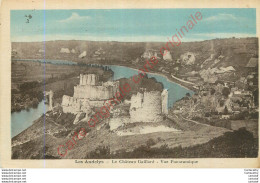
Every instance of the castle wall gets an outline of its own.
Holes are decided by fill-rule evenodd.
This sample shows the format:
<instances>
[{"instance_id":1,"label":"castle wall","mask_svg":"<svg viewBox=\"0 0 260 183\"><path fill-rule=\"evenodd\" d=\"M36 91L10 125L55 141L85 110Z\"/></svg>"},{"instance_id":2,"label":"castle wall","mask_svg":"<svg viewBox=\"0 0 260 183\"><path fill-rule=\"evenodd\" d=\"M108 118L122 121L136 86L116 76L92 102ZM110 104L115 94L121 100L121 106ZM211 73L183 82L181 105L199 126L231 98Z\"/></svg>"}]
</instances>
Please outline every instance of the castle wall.
<instances>
[{"instance_id":1,"label":"castle wall","mask_svg":"<svg viewBox=\"0 0 260 183\"><path fill-rule=\"evenodd\" d=\"M98 84L99 79L97 75L93 74L85 74L87 75L80 74L80 85L91 85L93 86Z\"/></svg>"},{"instance_id":2,"label":"castle wall","mask_svg":"<svg viewBox=\"0 0 260 183\"><path fill-rule=\"evenodd\" d=\"M143 98L144 97L143 94L138 92L137 94L132 96L131 99L130 104L131 102L131 106L130 109L137 108L142 108L142 104Z\"/></svg>"},{"instance_id":3,"label":"castle wall","mask_svg":"<svg viewBox=\"0 0 260 183\"><path fill-rule=\"evenodd\" d=\"M150 92L138 93L137 95L133 95L131 98L130 114L131 118L131 122L158 122L162 120L162 114L161 116L162 111L161 98L161 93L158 91L154 91Z\"/></svg>"},{"instance_id":4,"label":"castle wall","mask_svg":"<svg viewBox=\"0 0 260 183\"><path fill-rule=\"evenodd\" d=\"M74 93L73 97L68 96L64 95L62 99L62 105L64 114L65 113L73 113L75 114L79 112L86 112L90 110L94 107L101 107L104 105L105 101L110 99L114 97L116 93L117 91L118 93L119 82L113 82L107 81L109 82L102 83L102 85L98 85L99 79L95 74L85 74L87 75L80 74L80 84L74 87Z\"/></svg>"},{"instance_id":5,"label":"castle wall","mask_svg":"<svg viewBox=\"0 0 260 183\"><path fill-rule=\"evenodd\" d=\"M52 101L53 97L53 93L54 92L50 91L49 96L49 109L52 110L53 108L53 99Z\"/></svg>"},{"instance_id":6,"label":"castle wall","mask_svg":"<svg viewBox=\"0 0 260 183\"><path fill-rule=\"evenodd\" d=\"M84 78L83 76L79 78L82 80L82 85L78 85L74 87L74 97L78 99L83 98L85 98L93 100L104 100L109 99L114 97L116 92L118 91L119 83L120 82L108 82L104 83L100 86L89 85L85 85L86 82L88 82L92 83L93 80L94 83L95 77L89 77L87 78L90 78L89 81ZM92 78L92 80L91 79Z\"/></svg>"},{"instance_id":7,"label":"castle wall","mask_svg":"<svg viewBox=\"0 0 260 183\"><path fill-rule=\"evenodd\" d=\"M66 113L71 113L75 114L79 112L82 112L89 113L90 109L94 107L102 107L104 105L105 101L106 100L92 101L88 99L76 99L76 98L64 95L62 99L62 104L63 112Z\"/></svg>"},{"instance_id":8,"label":"castle wall","mask_svg":"<svg viewBox=\"0 0 260 183\"><path fill-rule=\"evenodd\" d=\"M71 97L64 95L62 100L62 104L63 112L66 113L71 113L75 114L81 111L80 108L81 108L80 104L77 100L72 97Z\"/></svg>"},{"instance_id":9,"label":"castle wall","mask_svg":"<svg viewBox=\"0 0 260 183\"><path fill-rule=\"evenodd\" d=\"M113 98L115 96L116 92L120 91L119 90L119 81L114 81L116 82L112 81L108 81L104 83L102 83L102 86L107 87L112 87L112 92Z\"/></svg>"},{"instance_id":10,"label":"castle wall","mask_svg":"<svg viewBox=\"0 0 260 183\"><path fill-rule=\"evenodd\" d=\"M74 87L74 97L79 99L81 98L85 98L93 100L103 100L108 99L113 97L113 87L109 86L109 87L100 86L84 85L79 85Z\"/></svg>"},{"instance_id":11,"label":"castle wall","mask_svg":"<svg viewBox=\"0 0 260 183\"><path fill-rule=\"evenodd\" d=\"M71 98L70 96L64 95L63 94L62 100L62 104L60 105L64 106L68 106L70 102Z\"/></svg>"},{"instance_id":12,"label":"castle wall","mask_svg":"<svg viewBox=\"0 0 260 183\"><path fill-rule=\"evenodd\" d=\"M110 99L115 97L116 92L119 92L119 82L113 82L109 81L98 85L98 77L93 74L82 75L81 73L80 78L80 85L74 86L74 96L72 97L64 95L62 99L62 105L64 113L70 113L77 114L81 112L89 114L93 107L103 107L105 102ZM130 102L129 100L130 106L130 117L116 117L111 120L111 129L115 129L125 123L133 122L159 122L163 120L163 114L168 114L168 91L163 89L163 92L155 91L140 93L140 92L135 95L132 95ZM74 122L78 122L77 120Z\"/></svg>"},{"instance_id":13,"label":"castle wall","mask_svg":"<svg viewBox=\"0 0 260 183\"><path fill-rule=\"evenodd\" d=\"M162 107L162 113L164 114L168 114L168 90L166 89L164 89L161 95Z\"/></svg>"}]
</instances>

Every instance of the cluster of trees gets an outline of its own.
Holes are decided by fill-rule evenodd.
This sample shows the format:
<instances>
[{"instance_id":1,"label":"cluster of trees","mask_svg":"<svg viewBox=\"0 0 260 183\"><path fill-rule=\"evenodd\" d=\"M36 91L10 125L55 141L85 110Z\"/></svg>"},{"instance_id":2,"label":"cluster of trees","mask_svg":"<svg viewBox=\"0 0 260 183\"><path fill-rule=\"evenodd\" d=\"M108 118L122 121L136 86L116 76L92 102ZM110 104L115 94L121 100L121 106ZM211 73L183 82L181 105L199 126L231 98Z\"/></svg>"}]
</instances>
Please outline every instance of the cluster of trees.
<instances>
[{"instance_id":1,"label":"cluster of trees","mask_svg":"<svg viewBox=\"0 0 260 183\"><path fill-rule=\"evenodd\" d=\"M20 85L20 91L23 92L30 89L37 87L42 86L42 83L41 83L37 81L32 81L30 82L25 82Z\"/></svg>"},{"instance_id":2,"label":"cluster of trees","mask_svg":"<svg viewBox=\"0 0 260 183\"><path fill-rule=\"evenodd\" d=\"M230 93L230 89L228 87L224 87L222 90L222 95L226 97L227 98Z\"/></svg>"}]
</instances>

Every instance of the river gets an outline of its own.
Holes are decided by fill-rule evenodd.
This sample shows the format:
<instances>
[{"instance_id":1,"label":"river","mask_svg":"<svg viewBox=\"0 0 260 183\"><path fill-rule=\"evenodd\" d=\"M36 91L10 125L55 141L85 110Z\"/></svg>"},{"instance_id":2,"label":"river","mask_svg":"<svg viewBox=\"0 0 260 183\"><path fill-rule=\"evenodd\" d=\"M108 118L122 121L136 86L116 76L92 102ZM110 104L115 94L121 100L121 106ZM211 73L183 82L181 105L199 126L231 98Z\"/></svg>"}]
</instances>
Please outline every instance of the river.
<instances>
[{"instance_id":1,"label":"river","mask_svg":"<svg viewBox=\"0 0 260 183\"><path fill-rule=\"evenodd\" d=\"M168 89L168 108L172 107L174 103L178 100L182 98L188 93L193 96L194 92L178 84L171 81L166 77L165 76L153 73L149 73L147 74L148 78L155 78L156 80L157 81L162 83L164 88L164 89ZM123 66L107 65L107 67L111 69L114 73L113 80L117 80L123 78L128 78L132 77L137 74L138 74L138 70Z\"/></svg>"},{"instance_id":2,"label":"river","mask_svg":"<svg viewBox=\"0 0 260 183\"><path fill-rule=\"evenodd\" d=\"M33 121L39 118L44 112L48 110L48 106L43 101L39 103L38 107L34 109L32 108L28 110L23 110L20 112L15 112L11 114L11 134L13 138L15 136L33 124ZM182 98L188 93L193 96L194 92L180 85L169 80L165 76L157 74L152 73L148 73L148 78L155 78L159 83L160 81L163 85L164 89L168 89L168 108L172 107L174 103L178 100ZM111 65L104 65L107 67L111 69L114 73L113 80L117 80L123 78L129 78L135 75L139 72L135 69L123 66ZM74 62L64 61L50 60L46 60L46 63L56 64L57 65L61 64L68 65L75 65L78 63ZM25 59L19 61L44 62L44 60L23 60ZM15 60L18 61L20 60Z\"/></svg>"},{"instance_id":3,"label":"river","mask_svg":"<svg viewBox=\"0 0 260 183\"><path fill-rule=\"evenodd\" d=\"M31 108L28 110L23 110L19 112L13 112L11 115L11 137L13 137L15 136L32 125L34 120L38 119L41 115L47 111L48 111L48 104L45 104L44 101L42 101L38 104L37 108Z\"/></svg>"}]
</instances>

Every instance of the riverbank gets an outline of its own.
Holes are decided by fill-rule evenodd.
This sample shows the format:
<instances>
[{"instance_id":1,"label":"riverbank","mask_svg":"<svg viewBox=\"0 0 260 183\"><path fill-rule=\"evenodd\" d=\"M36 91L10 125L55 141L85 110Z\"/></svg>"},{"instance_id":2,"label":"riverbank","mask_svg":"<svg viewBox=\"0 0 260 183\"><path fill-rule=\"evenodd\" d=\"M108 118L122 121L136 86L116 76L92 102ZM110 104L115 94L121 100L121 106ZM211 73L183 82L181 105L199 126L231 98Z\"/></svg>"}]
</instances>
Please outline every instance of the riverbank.
<instances>
[{"instance_id":1,"label":"riverbank","mask_svg":"<svg viewBox=\"0 0 260 183\"><path fill-rule=\"evenodd\" d=\"M184 79L182 82L182 79L175 77L176 78L170 77L172 76L168 74L168 75L165 74L161 72L155 72L149 71L145 73L152 74L160 76L165 77L168 81L173 82L179 85L188 90L196 91L197 89L193 86L196 84L190 84L185 82ZM115 66L124 67L128 67L137 71L139 70L139 68L131 67L132 66L118 65L107 65L109 64L105 65L106 66Z\"/></svg>"},{"instance_id":2,"label":"riverbank","mask_svg":"<svg viewBox=\"0 0 260 183\"><path fill-rule=\"evenodd\" d=\"M11 115L11 135L12 139L14 137L32 125L34 121L38 119L41 116L48 111L48 104L45 103L43 99L42 101L40 101L38 105L35 106L37 107L22 110L18 112L13 112ZM26 122L23 121L26 120Z\"/></svg>"},{"instance_id":3,"label":"riverbank","mask_svg":"<svg viewBox=\"0 0 260 183\"><path fill-rule=\"evenodd\" d=\"M78 82L77 78L80 73L100 73L102 76L101 80L106 80L111 77L113 73L105 70L101 68L82 67L75 62L68 61L54 60L47 60L44 64L44 60L20 59L22 60L12 60L11 67L12 72L11 77L11 112L18 112L24 109L27 109L38 106L39 102L43 100L43 91L47 91L52 90L55 94L54 98L61 98L65 91L67 95L73 93L73 86L77 84Z\"/></svg>"},{"instance_id":4,"label":"riverbank","mask_svg":"<svg viewBox=\"0 0 260 183\"><path fill-rule=\"evenodd\" d=\"M137 71L142 67L134 67L134 65L132 64L123 64L121 63L116 65L114 64L110 64L104 63L106 64L98 63L90 63L90 62L86 64L84 63L79 63L78 59L75 59L71 60L45 60L46 63L51 64L59 64L77 65L86 65L90 64L100 66L117 66L128 67ZM149 71L145 73L152 74L153 74L161 76L167 78L168 81L173 82L179 85L188 90L193 90L191 91L197 92L197 88L193 86L197 85L195 83L191 84L175 76L173 78L170 74L166 74L161 72L149 70ZM12 61L29 61L34 62L32 61L40 62L44 62L44 60L38 59L16 59ZM49 61L53 61L56 63L54 63Z\"/></svg>"}]
</instances>

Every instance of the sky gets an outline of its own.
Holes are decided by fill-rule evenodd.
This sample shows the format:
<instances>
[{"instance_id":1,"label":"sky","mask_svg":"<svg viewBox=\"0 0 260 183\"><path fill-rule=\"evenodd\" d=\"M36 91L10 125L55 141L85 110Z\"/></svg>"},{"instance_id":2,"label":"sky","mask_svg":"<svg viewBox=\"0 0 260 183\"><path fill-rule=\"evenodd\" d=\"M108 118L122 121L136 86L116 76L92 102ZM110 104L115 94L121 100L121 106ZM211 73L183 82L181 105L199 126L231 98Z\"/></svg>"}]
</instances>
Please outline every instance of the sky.
<instances>
[{"instance_id":1,"label":"sky","mask_svg":"<svg viewBox=\"0 0 260 183\"><path fill-rule=\"evenodd\" d=\"M173 36L182 26L186 26L187 20L192 20L191 15L195 16L196 12L201 12L202 18L185 36L181 41L197 41L208 40L218 38L243 37L256 37L256 9L247 8L243 9L110 9L100 10L102 9L90 10L11 10L11 42L29 42L57 40L79 40L102 41L142 42L167 42L169 37ZM33 16L29 20L29 15Z\"/></svg>"}]
</instances>

